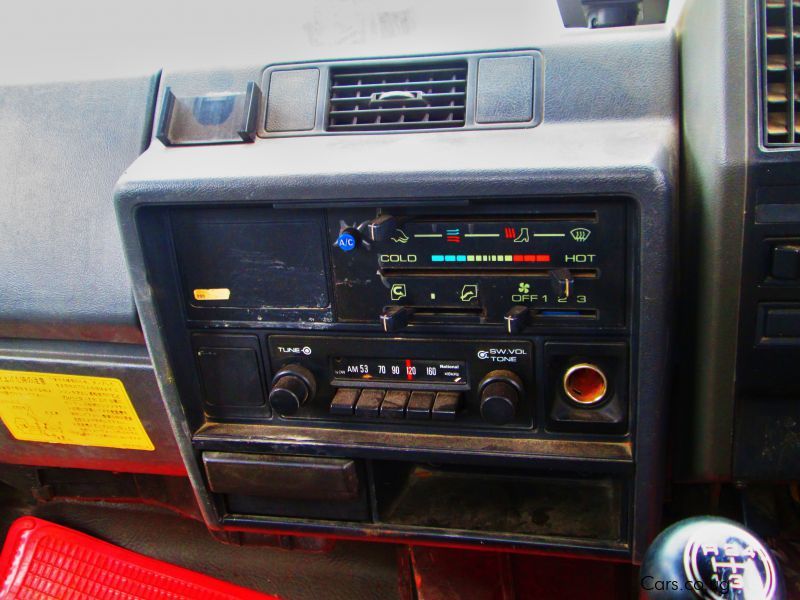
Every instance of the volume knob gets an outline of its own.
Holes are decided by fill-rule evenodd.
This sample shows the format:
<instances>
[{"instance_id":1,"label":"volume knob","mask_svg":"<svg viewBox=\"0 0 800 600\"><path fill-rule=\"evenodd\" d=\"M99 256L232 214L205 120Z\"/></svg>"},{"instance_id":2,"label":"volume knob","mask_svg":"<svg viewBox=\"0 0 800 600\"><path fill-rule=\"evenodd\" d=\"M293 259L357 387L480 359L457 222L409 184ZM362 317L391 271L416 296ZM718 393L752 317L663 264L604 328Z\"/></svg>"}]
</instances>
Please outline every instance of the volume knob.
<instances>
[{"instance_id":1,"label":"volume knob","mask_svg":"<svg viewBox=\"0 0 800 600\"><path fill-rule=\"evenodd\" d=\"M316 394L316 383L313 374L307 369L300 365L293 364L284 367L278 371L273 379L272 386L269 396L270 406L281 415L291 415L296 413L300 407Z\"/></svg>"},{"instance_id":2,"label":"volume knob","mask_svg":"<svg viewBox=\"0 0 800 600\"><path fill-rule=\"evenodd\" d=\"M522 382L518 376L511 371L503 370L496 370L487 374L479 385L480 405L481 416L484 420L493 424L500 425L510 422L515 418L518 403L523 391Z\"/></svg>"}]
</instances>

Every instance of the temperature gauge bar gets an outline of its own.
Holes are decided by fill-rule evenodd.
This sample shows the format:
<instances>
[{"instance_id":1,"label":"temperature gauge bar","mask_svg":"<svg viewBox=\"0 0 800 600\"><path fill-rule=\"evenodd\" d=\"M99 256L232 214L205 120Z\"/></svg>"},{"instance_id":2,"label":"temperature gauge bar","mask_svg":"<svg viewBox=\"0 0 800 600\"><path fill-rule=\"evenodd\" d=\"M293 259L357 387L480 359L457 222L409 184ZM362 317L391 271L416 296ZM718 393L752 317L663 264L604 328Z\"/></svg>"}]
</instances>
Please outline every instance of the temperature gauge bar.
<instances>
[{"instance_id":1,"label":"temperature gauge bar","mask_svg":"<svg viewBox=\"0 0 800 600\"><path fill-rule=\"evenodd\" d=\"M387 382L420 382L446 384L467 384L465 363L460 361L381 358L368 358L334 357L333 362L333 375L338 380Z\"/></svg>"},{"instance_id":2,"label":"temperature gauge bar","mask_svg":"<svg viewBox=\"0 0 800 600\"><path fill-rule=\"evenodd\" d=\"M599 232L597 218L576 214L569 220L522 218L518 220L499 221L480 219L458 222L417 219L404 220L394 219L391 229L374 246L380 269L385 270L416 270L420 269L477 270L497 269L506 270L540 270L577 264L592 266L601 253L602 239L605 235Z\"/></svg>"}]
</instances>

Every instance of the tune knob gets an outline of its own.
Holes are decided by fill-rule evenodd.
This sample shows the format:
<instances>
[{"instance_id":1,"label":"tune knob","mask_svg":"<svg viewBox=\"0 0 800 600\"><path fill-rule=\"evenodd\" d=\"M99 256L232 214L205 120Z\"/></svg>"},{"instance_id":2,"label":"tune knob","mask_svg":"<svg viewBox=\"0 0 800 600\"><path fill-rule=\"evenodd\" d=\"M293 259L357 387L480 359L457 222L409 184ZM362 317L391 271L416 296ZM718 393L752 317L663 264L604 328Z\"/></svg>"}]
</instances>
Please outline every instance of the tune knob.
<instances>
[{"instance_id":1,"label":"tune knob","mask_svg":"<svg viewBox=\"0 0 800 600\"><path fill-rule=\"evenodd\" d=\"M272 409L282 415L291 415L296 413L300 407L316 394L316 383L313 374L307 369L301 365L293 364L282 367L273 378L269 399Z\"/></svg>"},{"instance_id":2,"label":"tune knob","mask_svg":"<svg viewBox=\"0 0 800 600\"><path fill-rule=\"evenodd\" d=\"M521 379L511 371L503 370L496 370L487 374L480 383L478 390L480 398L480 410L481 416L484 420L493 424L501 425L514 420L518 403L523 391L523 387Z\"/></svg>"}]
</instances>

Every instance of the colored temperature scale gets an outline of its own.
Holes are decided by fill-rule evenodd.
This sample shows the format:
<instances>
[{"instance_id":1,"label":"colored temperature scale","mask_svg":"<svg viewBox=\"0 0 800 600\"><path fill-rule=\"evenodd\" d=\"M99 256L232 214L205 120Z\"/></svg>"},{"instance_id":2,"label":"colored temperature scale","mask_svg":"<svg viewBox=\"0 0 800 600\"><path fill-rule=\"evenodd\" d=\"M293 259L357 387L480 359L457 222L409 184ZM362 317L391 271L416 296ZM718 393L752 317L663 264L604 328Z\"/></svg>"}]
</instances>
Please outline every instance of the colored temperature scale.
<instances>
[{"instance_id":1,"label":"colored temperature scale","mask_svg":"<svg viewBox=\"0 0 800 600\"><path fill-rule=\"evenodd\" d=\"M592 236L592 230L587 227L570 227L562 223L545 220L539 221L521 221L525 224L483 221L454 225L444 222L415 220L398 224L395 230L380 244L378 257L381 268L404 269L449 268L462 269L479 268L525 269L533 265L537 268L563 265L570 262L571 253L582 250Z\"/></svg>"},{"instance_id":2,"label":"colored temperature scale","mask_svg":"<svg viewBox=\"0 0 800 600\"><path fill-rule=\"evenodd\" d=\"M561 272L566 268L581 268L580 277L592 277L596 275L593 265L596 255L587 251L591 246L592 230L588 227L574 227L567 223L543 219L538 221L521 220L514 223L477 220L456 225L445 222L413 220L397 224L395 230L379 245L378 262L389 285L389 301L420 307L452 307L480 315L487 294L510 304L544 308L554 308L574 305L579 309L591 302L582 280L575 286L573 276L567 277L568 283L563 292L558 291L549 274Z\"/></svg>"},{"instance_id":3,"label":"colored temperature scale","mask_svg":"<svg viewBox=\"0 0 800 600\"><path fill-rule=\"evenodd\" d=\"M466 254L433 254L431 257L431 263L492 263L549 263L552 257L548 254Z\"/></svg>"}]
</instances>

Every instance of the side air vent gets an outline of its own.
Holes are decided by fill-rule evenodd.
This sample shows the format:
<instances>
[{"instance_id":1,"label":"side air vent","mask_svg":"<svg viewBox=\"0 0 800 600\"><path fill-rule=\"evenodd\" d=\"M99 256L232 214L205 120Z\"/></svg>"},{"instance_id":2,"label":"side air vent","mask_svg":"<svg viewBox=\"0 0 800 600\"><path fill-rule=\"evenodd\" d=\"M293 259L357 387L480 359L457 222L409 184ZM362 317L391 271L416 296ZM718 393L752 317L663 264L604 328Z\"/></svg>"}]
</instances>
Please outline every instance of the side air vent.
<instances>
[{"instance_id":1,"label":"side air vent","mask_svg":"<svg viewBox=\"0 0 800 600\"><path fill-rule=\"evenodd\" d=\"M764 62L763 73L764 88L762 92L764 112L764 143L769 146L800 145L800 0L763 0L762 42Z\"/></svg>"},{"instance_id":2,"label":"side air vent","mask_svg":"<svg viewBox=\"0 0 800 600\"><path fill-rule=\"evenodd\" d=\"M340 67L330 69L330 88L326 128L330 132L347 131L376 131L464 127L467 83L467 61L433 63L427 62L392 65L372 64L366 67Z\"/></svg>"}]
</instances>

